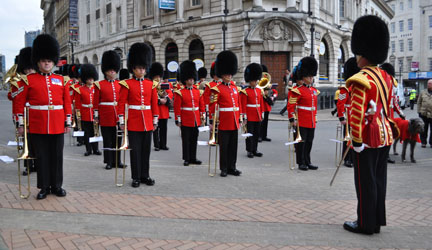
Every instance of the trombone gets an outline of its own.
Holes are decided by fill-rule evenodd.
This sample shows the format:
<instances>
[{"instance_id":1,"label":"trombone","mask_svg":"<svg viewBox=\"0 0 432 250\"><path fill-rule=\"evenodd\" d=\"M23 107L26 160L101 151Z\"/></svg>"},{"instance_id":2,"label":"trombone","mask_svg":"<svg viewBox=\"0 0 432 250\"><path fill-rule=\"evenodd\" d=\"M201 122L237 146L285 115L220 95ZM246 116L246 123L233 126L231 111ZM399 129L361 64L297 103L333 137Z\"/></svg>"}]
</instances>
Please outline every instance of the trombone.
<instances>
[{"instance_id":1,"label":"trombone","mask_svg":"<svg viewBox=\"0 0 432 250\"><path fill-rule=\"evenodd\" d=\"M295 169L296 159L295 160L296 155L295 152L296 148L295 144L296 144L302 141L302 139L300 133L298 118L298 112L296 111L295 115L295 119L297 119L297 123L296 127L292 126L289 122L288 125L288 148L289 152L288 157L289 155L289 161L288 161L290 170L294 170Z\"/></svg>"},{"instance_id":2,"label":"trombone","mask_svg":"<svg viewBox=\"0 0 432 250\"><path fill-rule=\"evenodd\" d=\"M127 121L128 123L128 106L129 105L125 104L125 110L124 127L123 131L119 130L117 132L116 144L115 153L115 159L116 163L115 172L115 183L117 187L121 187L125 184L126 168L127 167L126 162L126 151L130 150L128 147L129 143L128 142ZM121 151L123 151L123 165L124 163L122 177L122 183L118 182L118 175L119 161L118 157L122 158L121 157ZM119 148L118 141L118 137L122 135L123 133L123 138L121 146ZM120 154L117 153L120 152Z\"/></svg>"},{"instance_id":3,"label":"trombone","mask_svg":"<svg viewBox=\"0 0 432 250\"><path fill-rule=\"evenodd\" d=\"M19 192L20 198L26 199L29 198L30 194L31 194L30 187L30 170L29 165L31 164L27 164L27 194L23 194L22 192L21 177L20 162L33 159L35 159L29 156L28 141L28 137L27 133L28 127L28 119L29 107L25 107L24 112L24 135L23 137L19 136L17 136L17 148L19 156L17 159L18 169ZM23 140L23 146L20 146L20 140Z\"/></svg>"},{"instance_id":4,"label":"trombone","mask_svg":"<svg viewBox=\"0 0 432 250\"><path fill-rule=\"evenodd\" d=\"M209 146L209 152L208 171L208 175L212 177L216 175L217 169L218 145L218 136L219 116L219 106L220 105L216 104L215 109L215 113L213 119L213 126L208 144ZM211 169L211 149L214 145L215 147L215 154L214 167L214 171L212 174Z\"/></svg>"}]
</instances>

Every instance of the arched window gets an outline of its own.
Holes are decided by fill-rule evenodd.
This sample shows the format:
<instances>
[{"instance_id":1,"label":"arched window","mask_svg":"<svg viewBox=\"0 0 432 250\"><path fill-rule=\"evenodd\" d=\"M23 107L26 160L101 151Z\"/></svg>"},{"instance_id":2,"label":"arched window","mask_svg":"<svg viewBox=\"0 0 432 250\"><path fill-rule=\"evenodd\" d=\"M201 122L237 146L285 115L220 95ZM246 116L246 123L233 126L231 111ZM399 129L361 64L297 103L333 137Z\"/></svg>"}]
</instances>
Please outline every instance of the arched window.
<instances>
[{"instance_id":1,"label":"arched window","mask_svg":"<svg viewBox=\"0 0 432 250\"><path fill-rule=\"evenodd\" d=\"M99 69L98 65L99 63L98 58L96 54L94 54L92 59L92 63L95 67L98 73L99 73Z\"/></svg>"},{"instance_id":2,"label":"arched window","mask_svg":"<svg viewBox=\"0 0 432 250\"><path fill-rule=\"evenodd\" d=\"M195 39L190 43L189 48L189 60L200 59L203 61L204 61L204 46L201 40L199 39Z\"/></svg>"},{"instance_id":3,"label":"arched window","mask_svg":"<svg viewBox=\"0 0 432 250\"><path fill-rule=\"evenodd\" d=\"M345 61L346 61L343 48L344 47L340 46L338 56L338 81L344 81L343 76L343 69L342 71Z\"/></svg>"},{"instance_id":4,"label":"arched window","mask_svg":"<svg viewBox=\"0 0 432 250\"><path fill-rule=\"evenodd\" d=\"M319 53L319 79L328 81L329 79L329 61L330 63L329 56L329 52L327 42L326 44L325 40L322 40L320 44Z\"/></svg>"},{"instance_id":5,"label":"arched window","mask_svg":"<svg viewBox=\"0 0 432 250\"><path fill-rule=\"evenodd\" d=\"M83 64L87 64L89 62L87 56L85 56L83 60Z\"/></svg>"},{"instance_id":6,"label":"arched window","mask_svg":"<svg viewBox=\"0 0 432 250\"><path fill-rule=\"evenodd\" d=\"M168 67L168 66L171 62L171 65L177 63L178 66L178 48L176 44L177 43L172 42L168 44L167 45L165 51L165 67L168 69L170 78L176 77L176 70L174 71L172 67Z\"/></svg>"},{"instance_id":7,"label":"arched window","mask_svg":"<svg viewBox=\"0 0 432 250\"><path fill-rule=\"evenodd\" d=\"M76 58L75 63L76 64L80 64L80 62L78 58Z\"/></svg>"}]
</instances>

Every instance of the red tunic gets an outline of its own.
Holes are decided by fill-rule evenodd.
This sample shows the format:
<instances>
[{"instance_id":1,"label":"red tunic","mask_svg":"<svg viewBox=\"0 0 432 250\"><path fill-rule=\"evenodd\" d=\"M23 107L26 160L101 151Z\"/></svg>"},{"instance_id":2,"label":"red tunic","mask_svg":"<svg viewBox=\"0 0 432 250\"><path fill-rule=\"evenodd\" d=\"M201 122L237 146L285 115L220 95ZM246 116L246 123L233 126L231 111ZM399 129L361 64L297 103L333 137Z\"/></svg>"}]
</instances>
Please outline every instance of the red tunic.
<instances>
[{"instance_id":1,"label":"red tunic","mask_svg":"<svg viewBox=\"0 0 432 250\"><path fill-rule=\"evenodd\" d=\"M340 120L341 118L342 122L345 118L345 112L347 109L349 114L351 98L350 97L350 92L351 90L344 86L340 88L340 90L339 97L337 103L337 113Z\"/></svg>"},{"instance_id":2,"label":"red tunic","mask_svg":"<svg viewBox=\"0 0 432 250\"><path fill-rule=\"evenodd\" d=\"M401 144L404 140L413 140L417 142L421 143L421 141L418 133L414 135L410 134L408 129L409 125L409 121L408 120L404 120L400 118L395 118L394 121L397 125L399 129L400 133L400 140Z\"/></svg>"},{"instance_id":3,"label":"red tunic","mask_svg":"<svg viewBox=\"0 0 432 250\"><path fill-rule=\"evenodd\" d=\"M120 85L118 80L114 80L110 81L106 80L103 80L95 83L94 100L93 104L95 112L97 111L99 119L100 126L112 127L115 126L118 120L118 114L117 116L119 98L120 96Z\"/></svg>"},{"instance_id":4,"label":"red tunic","mask_svg":"<svg viewBox=\"0 0 432 250\"><path fill-rule=\"evenodd\" d=\"M180 90L176 90L174 93L175 96L174 101L174 108L175 120L181 122L181 126L192 127L201 126L201 114L205 113L205 108L203 100L200 96L200 91L196 87L188 88L186 87Z\"/></svg>"},{"instance_id":5,"label":"red tunic","mask_svg":"<svg viewBox=\"0 0 432 250\"><path fill-rule=\"evenodd\" d=\"M207 106L209 105L210 101L211 88L212 88L219 84L221 82L217 81L213 81L206 83L203 95L204 104Z\"/></svg>"},{"instance_id":6,"label":"red tunic","mask_svg":"<svg viewBox=\"0 0 432 250\"><path fill-rule=\"evenodd\" d=\"M242 115L246 115L246 119L249 121L258 122L262 120L263 104L264 103L262 95L262 90L258 88L247 87L247 88L243 90L240 92L240 96L242 111Z\"/></svg>"},{"instance_id":7,"label":"red tunic","mask_svg":"<svg viewBox=\"0 0 432 250\"><path fill-rule=\"evenodd\" d=\"M27 76L28 85L25 85L22 94L16 96L16 115L22 115L23 113L26 102L29 102L30 107L29 112L29 132L37 134L60 134L64 133L66 117L67 115L71 116L71 105L69 91L69 86L65 84L61 75L53 74L44 74L34 73Z\"/></svg>"},{"instance_id":8,"label":"red tunic","mask_svg":"<svg viewBox=\"0 0 432 250\"><path fill-rule=\"evenodd\" d=\"M93 107L94 97L94 86L90 87L90 88L86 86L81 86L79 89L80 93L77 99L75 104L75 108L80 111L81 115L81 120L84 121L88 121L92 122L94 119Z\"/></svg>"},{"instance_id":9,"label":"red tunic","mask_svg":"<svg viewBox=\"0 0 432 250\"><path fill-rule=\"evenodd\" d=\"M169 117L169 105L165 104L159 104L159 119L168 119ZM172 102L173 98L173 93L171 89L166 89L168 90L165 90L167 94L166 98L169 99L169 102Z\"/></svg>"},{"instance_id":10,"label":"red tunic","mask_svg":"<svg viewBox=\"0 0 432 250\"><path fill-rule=\"evenodd\" d=\"M215 104L219 104L219 130L239 130L240 126L239 122L241 110L238 89L232 80L229 84L221 83L217 85L211 89L210 104L210 116L212 119L215 109Z\"/></svg>"},{"instance_id":11,"label":"red tunic","mask_svg":"<svg viewBox=\"0 0 432 250\"><path fill-rule=\"evenodd\" d=\"M128 121L127 126L129 131L136 131L140 132L145 131L152 131L154 127L153 124L158 122L157 121L159 113L157 89L153 82L147 79L141 79L131 78L131 79L120 81L121 88L120 89L120 95L118 111L119 115L124 116L125 110L125 104L129 104L128 115Z\"/></svg>"},{"instance_id":12,"label":"red tunic","mask_svg":"<svg viewBox=\"0 0 432 250\"><path fill-rule=\"evenodd\" d=\"M319 95L319 91L313 87L309 87L305 85L303 85L292 89L289 96L287 110L288 108L288 118L293 119L295 115L295 111L297 107L298 117L299 127L312 128L316 128L317 100L317 96Z\"/></svg>"}]
</instances>

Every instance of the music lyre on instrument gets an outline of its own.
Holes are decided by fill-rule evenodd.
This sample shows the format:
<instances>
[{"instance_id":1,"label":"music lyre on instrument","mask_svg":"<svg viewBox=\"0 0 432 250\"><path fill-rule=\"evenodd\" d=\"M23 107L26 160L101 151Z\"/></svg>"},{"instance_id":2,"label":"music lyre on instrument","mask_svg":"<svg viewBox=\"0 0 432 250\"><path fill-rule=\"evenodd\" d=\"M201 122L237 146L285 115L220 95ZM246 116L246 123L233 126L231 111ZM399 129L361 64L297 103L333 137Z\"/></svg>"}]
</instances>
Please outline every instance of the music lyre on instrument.
<instances>
[{"instance_id":1,"label":"music lyre on instrument","mask_svg":"<svg viewBox=\"0 0 432 250\"><path fill-rule=\"evenodd\" d=\"M27 199L30 195L31 194L30 187L30 172L29 165L31 164L27 164L27 193L25 196L22 192L21 177L20 162L23 161L35 159L29 156L28 141L28 119L29 107L25 107L24 112L23 122L24 124L24 134L22 138L22 136L18 136L16 137L17 143L17 148L19 156L17 159L18 169L19 188L19 192L20 198ZM20 140L24 141L23 142L23 146L20 146Z\"/></svg>"},{"instance_id":2,"label":"music lyre on instrument","mask_svg":"<svg viewBox=\"0 0 432 250\"><path fill-rule=\"evenodd\" d=\"M213 119L213 126L208 144L209 146L209 152L208 171L208 175L212 177L216 175L217 169L218 145L218 135L219 115L219 106L220 105L216 104L215 109L215 111ZM215 147L215 156L214 167L214 171L215 172L211 173L211 149L214 145Z\"/></svg>"},{"instance_id":3,"label":"music lyre on instrument","mask_svg":"<svg viewBox=\"0 0 432 250\"><path fill-rule=\"evenodd\" d=\"M129 146L128 139L127 125L128 119L128 106L129 105L125 104L124 126L124 127L123 131L119 130L117 132L116 145L115 152L116 150L115 157L116 164L115 171L115 183L117 187L121 187L125 184L126 166L127 168L126 161L126 151L131 150L127 147ZM120 151L120 159L121 157L121 153L123 150L123 164L124 164L123 168L123 172L122 183L118 183L118 178L119 158L118 160L119 154L118 156L117 152ZM121 146L119 147L117 138L122 135L122 131L123 133L123 138Z\"/></svg>"}]
</instances>

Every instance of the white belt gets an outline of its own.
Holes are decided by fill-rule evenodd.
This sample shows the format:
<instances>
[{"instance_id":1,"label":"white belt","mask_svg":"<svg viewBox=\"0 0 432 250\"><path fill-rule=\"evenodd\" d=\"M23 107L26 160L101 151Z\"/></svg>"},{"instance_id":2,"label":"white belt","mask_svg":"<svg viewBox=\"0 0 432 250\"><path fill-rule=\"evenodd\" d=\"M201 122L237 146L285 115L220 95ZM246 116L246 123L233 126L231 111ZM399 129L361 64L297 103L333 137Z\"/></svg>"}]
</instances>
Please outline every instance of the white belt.
<instances>
[{"instance_id":1,"label":"white belt","mask_svg":"<svg viewBox=\"0 0 432 250\"><path fill-rule=\"evenodd\" d=\"M91 104L83 104L80 106L88 108L93 108L93 105Z\"/></svg>"},{"instance_id":2,"label":"white belt","mask_svg":"<svg viewBox=\"0 0 432 250\"><path fill-rule=\"evenodd\" d=\"M219 108L219 111L237 111L240 109L237 107L233 107L229 108Z\"/></svg>"},{"instance_id":3,"label":"white belt","mask_svg":"<svg viewBox=\"0 0 432 250\"><path fill-rule=\"evenodd\" d=\"M30 109L41 110L61 110L63 109L63 105L32 105L31 104Z\"/></svg>"},{"instance_id":4,"label":"white belt","mask_svg":"<svg viewBox=\"0 0 432 250\"><path fill-rule=\"evenodd\" d=\"M150 110L151 108L151 106L149 105L129 105L129 109L138 110Z\"/></svg>"},{"instance_id":5,"label":"white belt","mask_svg":"<svg viewBox=\"0 0 432 250\"><path fill-rule=\"evenodd\" d=\"M192 111L197 111L200 109L197 107L192 107L194 108L190 107L181 107L181 110Z\"/></svg>"},{"instance_id":6,"label":"white belt","mask_svg":"<svg viewBox=\"0 0 432 250\"><path fill-rule=\"evenodd\" d=\"M260 104L248 104L245 106L250 107L260 107Z\"/></svg>"},{"instance_id":7,"label":"white belt","mask_svg":"<svg viewBox=\"0 0 432 250\"><path fill-rule=\"evenodd\" d=\"M315 109L315 107L311 107L301 106L297 106L298 109L301 109L310 111L314 111Z\"/></svg>"},{"instance_id":8,"label":"white belt","mask_svg":"<svg viewBox=\"0 0 432 250\"><path fill-rule=\"evenodd\" d=\"M112 106L117 106L117 102L100 102L99 105Z\"/></svg>"}]
</instances>

